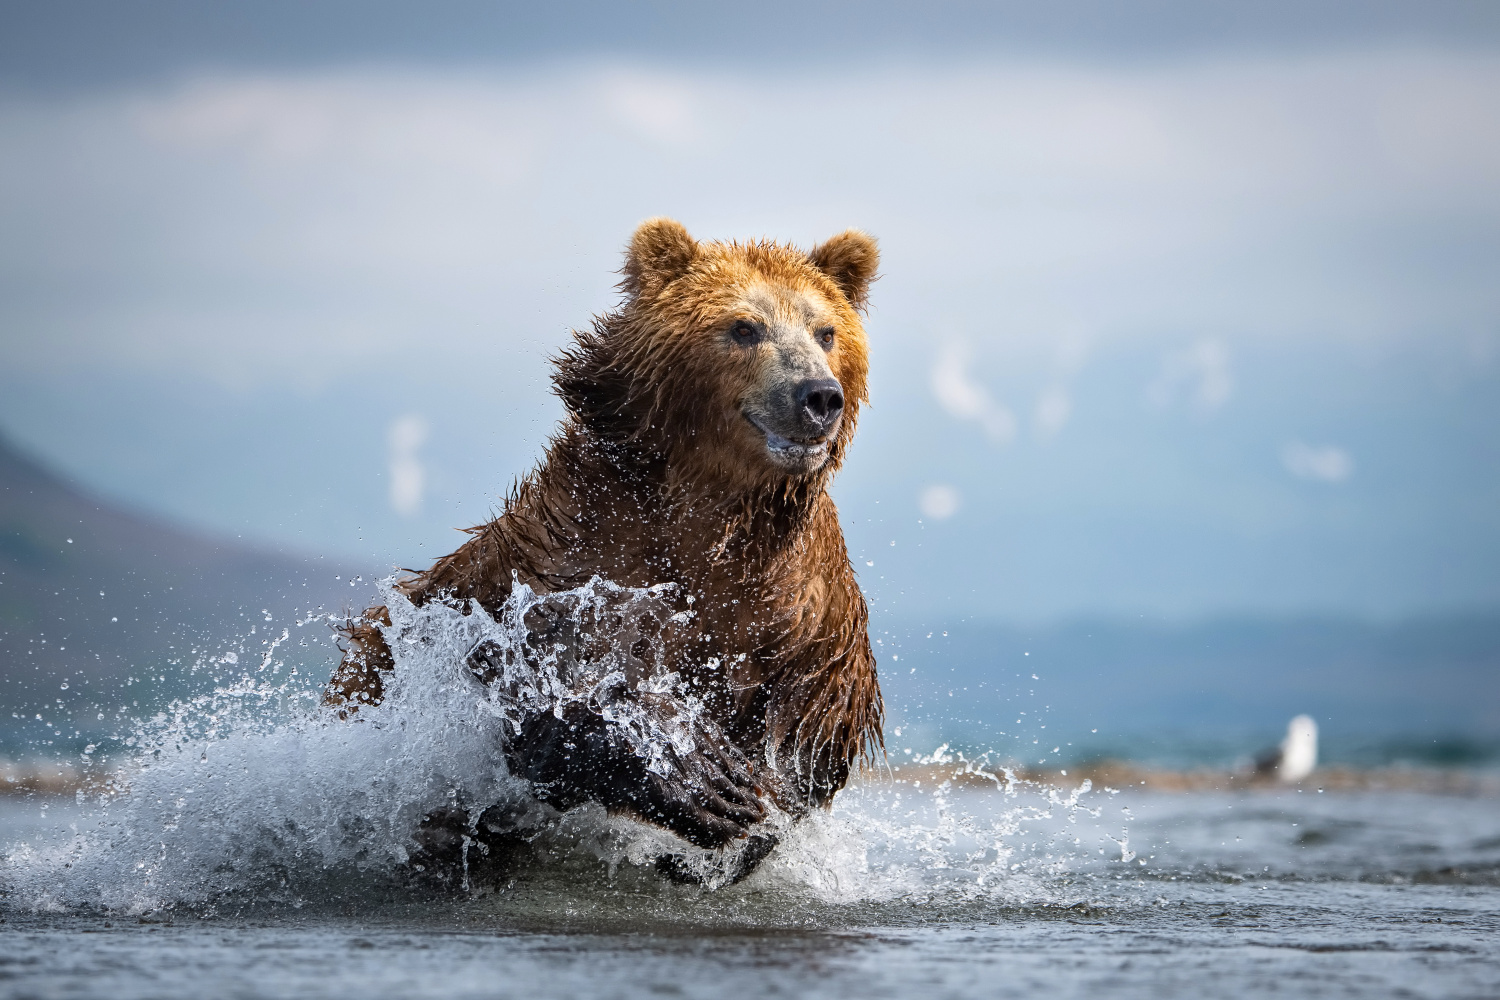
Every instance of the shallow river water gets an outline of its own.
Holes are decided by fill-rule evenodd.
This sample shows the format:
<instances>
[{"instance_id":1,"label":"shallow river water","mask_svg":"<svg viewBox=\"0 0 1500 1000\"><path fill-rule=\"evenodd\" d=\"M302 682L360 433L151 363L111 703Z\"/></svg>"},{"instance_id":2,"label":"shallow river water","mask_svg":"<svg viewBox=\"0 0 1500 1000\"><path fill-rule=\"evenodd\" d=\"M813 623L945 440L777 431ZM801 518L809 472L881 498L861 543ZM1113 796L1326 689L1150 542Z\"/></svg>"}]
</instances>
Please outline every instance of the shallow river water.
<instances>
[{"instance_id":1,"label":"shallow river water","mask_svg":"<svg viewBox=\"0 0 1500 1000\"><path fill-rule=\"evenodd\" d=\"M289 681L295 667L276 658L293 633L273 630L258 658L221 655L194 668L251 664L207 694L122 729L114 749L83 747L77 767L112 780L74 797L0 796L0 997L330 997L375 998L739 996L938 997L1500 997L1500 796L1318 791L1316 775L1302 788L1180 793L982 778L970 785L944 780L962 762L942 752L840 793L832 811L778 827L779 846L747 880L714 888L665 881L655 861L684 847L666 834L585 806L564 815L528 812L524 843L504 855L469 849L465 867L443 883L413 869L412 832L423 815L447 806L529 801L505 771L495 736L509 707L462 666L480 641L527 652L520 604L497 619L431 604L419 612L388 594L397 623L390 635L397 662L383 703L346 723L317 705L317 687ZM580 622L637 598L593 585L567 595ZM541 673L528 680L547 699L563 674Z\"/></svg>"},{"instance_id":2,"label":"shallow river water","mask_svg":"<svg viewBox=\"0 0 1500 1000\"><path fill-rule=\"evenodd\" d=\"M1500 997L1500 801L1406 794L1319 794L1314 790L1172 795L1137 791L1082 796L1100 815L1055 806L1039 793L967 790L926 795L905 785L845 792L833 815L740 885L710 891L661 882L645 867L602 859L589 834L560 835L512 870L466 889L414 885L382 871L348 865L313 874L267 859L267 871L235 874L257 884L209 898L108 909L7 893L0 942L0 995L12 997L457 997L726 995L851 996L1231 996ZM79 807L10 798L3 806L5 840L40 845L72 834Z\"/></svg>"}]
</instances>

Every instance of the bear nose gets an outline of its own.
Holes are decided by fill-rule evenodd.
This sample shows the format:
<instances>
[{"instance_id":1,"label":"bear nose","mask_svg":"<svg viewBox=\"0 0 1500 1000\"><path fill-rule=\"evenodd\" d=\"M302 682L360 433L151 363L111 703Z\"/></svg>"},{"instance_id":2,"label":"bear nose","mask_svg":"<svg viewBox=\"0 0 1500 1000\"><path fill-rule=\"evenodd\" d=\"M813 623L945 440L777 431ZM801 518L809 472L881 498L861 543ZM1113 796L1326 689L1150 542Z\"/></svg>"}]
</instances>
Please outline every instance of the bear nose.
<instances>
[{"instance_id":1,"label":"bear nose","mask_svg":"<svg viewBox=\"0 0 1500 1000\"><path fill-rule=\"evenodd\" d=\"M799 412L805 413L820 434L826 432L838 417L844 407L844 399L840 384L835 379L828 378L805 381L798 386L796 396Z\"/></svg>"}]
</instances>

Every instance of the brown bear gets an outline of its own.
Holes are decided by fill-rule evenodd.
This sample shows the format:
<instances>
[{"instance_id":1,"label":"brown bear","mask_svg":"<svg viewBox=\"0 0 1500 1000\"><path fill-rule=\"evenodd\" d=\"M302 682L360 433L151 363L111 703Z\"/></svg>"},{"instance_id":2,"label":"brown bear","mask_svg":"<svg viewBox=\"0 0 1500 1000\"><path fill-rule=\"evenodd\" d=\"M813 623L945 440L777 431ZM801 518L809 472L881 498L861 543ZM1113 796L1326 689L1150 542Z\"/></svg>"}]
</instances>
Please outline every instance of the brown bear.
<instances>
[{"instance_id":1,"label":"brown bear","mask_svg":"<svg viewBox=\"0 0 1500 1000\"><path fill-rule=\"evenodd\" d=\"M475 528L459 550L396 585L416 606L438 599L497 613L518 581L540 593L558 593L599 578L630 588L665 584L679 625L652 638L696 705L693 749L671 748L649 760L599 706L576 700L526 718L504 747L512 774L532 781L537 798L563 809L591 800L662 826L701 847L718 847L745 836L771 803L794 817L830 802L858 760L882 752L882 706L866 613L828 487L854 435L859 406L867 399L867 340L860 318L879 259L874 238L853 229L805 252L775 242L698 242L676 221L658 217L638 227L625 254L621 307L599 318L555 359L554 387L568 410L542 461L514 490L501 516ZM381 700L392 661L383 630L392 620L381 606L348 625L346 653L327 690L327 701L345 715ZM673 695L625 691L643 711L667 718L682 714ZM497 676L478 649L468 664L481 681Z\"/></svg>"}]
</instances>

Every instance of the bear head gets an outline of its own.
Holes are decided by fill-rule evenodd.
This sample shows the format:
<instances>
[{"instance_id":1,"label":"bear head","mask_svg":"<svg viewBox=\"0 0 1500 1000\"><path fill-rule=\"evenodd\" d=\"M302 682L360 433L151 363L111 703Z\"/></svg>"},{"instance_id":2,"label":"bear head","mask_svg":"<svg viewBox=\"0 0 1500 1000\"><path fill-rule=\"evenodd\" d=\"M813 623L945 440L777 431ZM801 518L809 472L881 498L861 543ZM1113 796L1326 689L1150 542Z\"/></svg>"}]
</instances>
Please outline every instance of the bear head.
<instances>
[{"instance_id":1,"label":"bear head","mask_svg":"<svg viewBox=\"0 0 1500 1000\"><path fill-rule=\"evenodd\" d=\"M855 428L859 407L867 398L867 340L860 318L879 259L874 238L850 229L805 252L775 242L697 242L674 220L659 218L645 221L632 236L623 271L623 306L600 318L557 358L556 388L575 419L597 437L629 445L664 463L670 483L729 497L754 491L819 484L840 465Z\"/></svg>"}]
</instances>

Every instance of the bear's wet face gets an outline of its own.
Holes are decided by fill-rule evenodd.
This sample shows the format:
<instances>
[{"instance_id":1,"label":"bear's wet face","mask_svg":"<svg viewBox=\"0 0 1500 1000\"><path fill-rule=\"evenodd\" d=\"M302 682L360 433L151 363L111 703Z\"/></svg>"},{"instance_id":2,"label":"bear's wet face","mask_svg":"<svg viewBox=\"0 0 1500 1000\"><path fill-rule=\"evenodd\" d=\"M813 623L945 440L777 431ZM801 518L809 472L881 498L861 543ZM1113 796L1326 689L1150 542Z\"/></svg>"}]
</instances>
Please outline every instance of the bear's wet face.
<instances>
[{"instance_id":1,"label":"bear's wet face","mask_svg":"<svg viewBox=\"0 0 1500 1000\"><path fill-rule=\"evenodd\" d=\"M655 218L638 227L627 250L621 287L627 297L618 310L598 318L558 359L557 390L580 423L601 438L618 441L661 462L668 481L727 498L829 475L840 466L867 392L867 343L860 317L879 258L874 239L851 229L807 251L772 242L698 242L676 221Z\"/></svg>"},{"instance_id":2,"label":"bear's wet face","mask_svg":"<svg viewBox=\"0 0 1500 1000\"><path fill-rule=\"evenodd\" d=\"M796 475L816 472L826 464L842 424L846 402L845 391L832 366L839 360L838 315L830 303L818 293L761 281L747 294L721 336L722 348L732 357L744 386L734 407L744 421L734 428L752 453L779 469Z\"/></svg>"}]
</instances>

